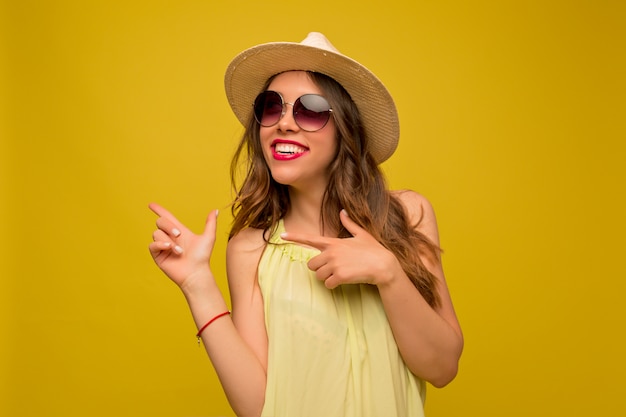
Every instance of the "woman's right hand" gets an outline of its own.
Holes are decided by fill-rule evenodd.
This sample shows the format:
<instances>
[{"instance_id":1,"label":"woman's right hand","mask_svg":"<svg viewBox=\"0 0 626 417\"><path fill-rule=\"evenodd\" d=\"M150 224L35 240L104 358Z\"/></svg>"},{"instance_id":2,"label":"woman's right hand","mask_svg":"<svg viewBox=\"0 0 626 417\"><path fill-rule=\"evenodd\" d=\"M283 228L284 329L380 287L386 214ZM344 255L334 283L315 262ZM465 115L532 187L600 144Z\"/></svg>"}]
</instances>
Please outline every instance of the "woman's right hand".
<instances>
[{"instance_id":1,"label":"woman's right hand","mask_svg":"<svg viewBox=\"0 0 626 417\"><path fill-rule=\"evenodd\" d=\"M183 290L195 288L204 288L213 278L209 264L216 237L217 210L212 211L207 219L204 231L199 235L192 232L180 222L166 209L155 203L150 203L149 207L158 217L156 222L157 228L153 234L153 241L149 246L149 251L155 262L163 272Z\"/></svg>"}]
</instances>

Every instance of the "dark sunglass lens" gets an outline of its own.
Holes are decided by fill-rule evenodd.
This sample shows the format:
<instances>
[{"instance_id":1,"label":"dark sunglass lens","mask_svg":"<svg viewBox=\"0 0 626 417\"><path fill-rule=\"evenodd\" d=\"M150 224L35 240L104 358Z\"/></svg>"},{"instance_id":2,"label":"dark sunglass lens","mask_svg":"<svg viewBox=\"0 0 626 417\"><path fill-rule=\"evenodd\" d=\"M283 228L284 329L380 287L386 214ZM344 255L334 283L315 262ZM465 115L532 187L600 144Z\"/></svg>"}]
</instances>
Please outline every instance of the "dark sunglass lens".
<instances>
[{"instance_id":1,"label":"dark sunglass lens","mask_svg":"<svg viewBox=\"0 0 626 417\"><path fill-rule=\"evenodd\" d=\"M314 131L322 129L328 121L330 116L330 105L323 96L312 94L307 94L299 98L294 105L294 117L299 126L306 131Z\"/></svg>"},{"instance_id":2,"label":"dark sunglass lens","mask_svg":"<svg viewBox=\"0 0 626 417\"><path fill-rule=\"evenodd\" d=\"M281 118L283 107L282 99L278 93L271 91L267 91L260 94L257 97L254 104L254 114L255 118L260 125L266 127L276 124Z\"/></svg>"}]
</instances>

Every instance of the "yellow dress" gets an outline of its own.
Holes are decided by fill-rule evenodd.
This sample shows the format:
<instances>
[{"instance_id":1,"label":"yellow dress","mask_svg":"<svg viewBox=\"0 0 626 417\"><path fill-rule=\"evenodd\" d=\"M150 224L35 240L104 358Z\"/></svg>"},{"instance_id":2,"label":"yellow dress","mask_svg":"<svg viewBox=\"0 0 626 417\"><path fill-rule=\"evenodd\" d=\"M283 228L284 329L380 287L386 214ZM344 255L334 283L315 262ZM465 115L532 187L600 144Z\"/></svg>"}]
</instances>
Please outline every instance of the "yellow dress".
<instances>
[{"instance_id":1,"label":"yellow dress","mask_svg":"<svg viewBox=\"0 0 626 417\"><path fill-rule=\"evenodd\" d=\"M284 231L282 220L260 259L258 278L264 301L265 318L269 341L266 397L262 417L408 417L423 416L423 404L425 397L425 383L410 372L400 355L384 311L381 299L375 286L367 285L344 285L332 290L327 289L306 266L308 261L320 251L283 241L278 235Z\"/></svg>"}]
</instances>

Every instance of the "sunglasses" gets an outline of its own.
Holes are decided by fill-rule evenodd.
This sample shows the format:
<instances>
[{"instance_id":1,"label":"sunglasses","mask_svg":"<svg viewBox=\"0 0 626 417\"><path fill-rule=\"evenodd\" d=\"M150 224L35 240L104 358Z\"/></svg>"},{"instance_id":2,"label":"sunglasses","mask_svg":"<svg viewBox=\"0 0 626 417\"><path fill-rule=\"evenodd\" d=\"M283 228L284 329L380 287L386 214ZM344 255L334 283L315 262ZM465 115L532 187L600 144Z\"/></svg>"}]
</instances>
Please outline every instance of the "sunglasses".
<instances>
[{"instance_id":1,"label":"sunglasses","mask_svg":"<svg viewBox=\"0 0 626 417\"><path fill-rule=\"evenodd\" d=\"M297 125L303 130L309 132L317 131L323 128L327 123L330 117L332 110L327 100L322 96L315 94L306 94L300 97L293 103L286 103L278 92L272 91L264 91L257 96L254 103L254 115L257 122L264 127L269 127L277 124L286 112L285 105L292 105L293 117Z\"/></svg>"}]
</instances>

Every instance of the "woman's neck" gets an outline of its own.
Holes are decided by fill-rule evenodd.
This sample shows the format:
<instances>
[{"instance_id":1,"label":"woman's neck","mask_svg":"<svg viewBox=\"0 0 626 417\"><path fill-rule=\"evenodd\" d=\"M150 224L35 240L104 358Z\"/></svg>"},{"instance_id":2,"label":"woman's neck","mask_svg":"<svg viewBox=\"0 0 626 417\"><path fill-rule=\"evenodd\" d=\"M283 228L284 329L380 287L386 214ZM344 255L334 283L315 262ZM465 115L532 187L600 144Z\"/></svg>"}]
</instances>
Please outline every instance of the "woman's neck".
<instances>
[{"instance_id":1,"label":"woman's neck","mask_svg":"<svg viewBox=\"0 0 626 417\"><path fill-rule=\"evenodd\" d=\"M303 192L290 187L289 189L290 203L290 207L284 218L285 229L290 232L320 235L324 230L324 235L330 236L333 231L327 230L329 228L322 224L321 211L324 192L313 193L311 192Z\"/></svg>"}]
</instances>

